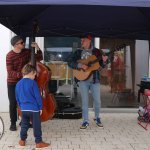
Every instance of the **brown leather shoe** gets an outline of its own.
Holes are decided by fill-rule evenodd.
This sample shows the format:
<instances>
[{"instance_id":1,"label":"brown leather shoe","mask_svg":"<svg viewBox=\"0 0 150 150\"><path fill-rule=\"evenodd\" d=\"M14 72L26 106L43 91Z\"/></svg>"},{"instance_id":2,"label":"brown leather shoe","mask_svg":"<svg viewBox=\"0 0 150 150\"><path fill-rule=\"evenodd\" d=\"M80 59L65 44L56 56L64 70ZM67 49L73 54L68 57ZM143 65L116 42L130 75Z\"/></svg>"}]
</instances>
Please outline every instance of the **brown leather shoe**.
<instances>
[{"instance_id":1,"label":"brown leather shoe","mask_svg":"<svg viewBox=\"0 0 150 150\"><path fill-rule=\"evenodd\" d=\"M25 141L24 140L20 140L19 143L20 146L25 146Z\"/></svg>"},{"instance_id":2,"label":"brown leather shoe","mask_svg":"<svg viewBox=\"0 0 150 150\"><path fill-rule=\"evenodd\" d=\"M48 147L50 144L43 142L38 143L36 144L36 148L41 148Z\"/></svg>"}]
</instances>

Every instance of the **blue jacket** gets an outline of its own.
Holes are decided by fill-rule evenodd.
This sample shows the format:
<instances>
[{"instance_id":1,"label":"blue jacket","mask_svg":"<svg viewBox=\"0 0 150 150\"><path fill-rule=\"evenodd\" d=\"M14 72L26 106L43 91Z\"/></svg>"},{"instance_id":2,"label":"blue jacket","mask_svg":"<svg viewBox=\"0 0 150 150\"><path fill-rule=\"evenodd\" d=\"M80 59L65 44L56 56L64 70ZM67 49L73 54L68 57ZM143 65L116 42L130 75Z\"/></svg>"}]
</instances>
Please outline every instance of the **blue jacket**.
<instances>
[{"instance_id":1,"label":"blue jacket","mask_svg":"<svg viewBox=\"0 0 150 150\"><path fill-rule=\"evenodd\" d=\"M69 67L73 69L80 69L78 68L78 64L77 60L81 59L81 55L83 50L79 49L77 50L69 56L67 60L68 64ZM104 67L104 64L102 58L102 53L99 49L95 48L93 48L92 53L92 55L94 55L99 59L99 63L101 67ZM93 83L95 83L95 81L100 81L100 74L99 70L97 70L93 72Z\"/></svg>"},{"instance_id":2,"label":"blue jacket","mask_svg":"<svg viewBox=\"0 0 150 150\"><path fill-rule=\"evenodd\" d=\"M37 81L27 78L22 78L16 85L16 99L19 106L22 112L23 111L37 111L42 110L42 99L40 93L40 91L36 82Z\"/></svg>"}]
</instances>

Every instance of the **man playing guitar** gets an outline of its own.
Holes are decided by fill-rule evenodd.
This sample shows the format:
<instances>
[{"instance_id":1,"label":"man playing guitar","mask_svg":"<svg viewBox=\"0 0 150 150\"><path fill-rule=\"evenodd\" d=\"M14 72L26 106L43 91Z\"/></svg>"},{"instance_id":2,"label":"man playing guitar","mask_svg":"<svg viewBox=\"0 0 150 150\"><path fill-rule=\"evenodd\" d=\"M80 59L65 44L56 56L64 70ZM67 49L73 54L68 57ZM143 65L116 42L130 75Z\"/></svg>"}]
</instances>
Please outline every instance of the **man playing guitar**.
<instances>
[{"instance_id":1,"label":"man playing guitar","mask_svg":"<svg viewBox=\"0 0 150 150\"><path fill-rule=\"evenodd\" d=\"M102 127L103 127L102 122L101 124L100 113L101 102L100 95L100 71L99 73L100 68L104 67L102 57L102 52L98 49L93 47L92 44L92 36L89 34L85 34L81 39L81 49L79 49L73 53L71 55L68 59L68 66L75 70L73 70L75 78L77 78L81 94L82 102L82 114L83 122L80 128L81 129L86 129L89 124L88 108L89 96L89 90L91 91L94 102L95 119L97 126ZM82 74L81 76L79 75Z\"/></svg>"}]
</instances>

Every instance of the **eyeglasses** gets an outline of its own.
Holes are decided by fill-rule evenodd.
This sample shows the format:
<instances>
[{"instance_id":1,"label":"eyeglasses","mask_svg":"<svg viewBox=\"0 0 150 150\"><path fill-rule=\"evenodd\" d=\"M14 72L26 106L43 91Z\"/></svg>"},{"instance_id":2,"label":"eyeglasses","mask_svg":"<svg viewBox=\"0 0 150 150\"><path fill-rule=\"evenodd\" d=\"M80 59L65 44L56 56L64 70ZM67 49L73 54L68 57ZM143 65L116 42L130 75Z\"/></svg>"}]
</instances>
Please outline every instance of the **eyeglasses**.
<instances>
[{"instance_id":1,"label":"eyeglasses","mask_svg":"<svg viewBox=\"0 0 150 150\"><path fill-rule=\"evenodd\" d=\"M16 45L20 45L19 44L23 45L25 43L23 41L19 43L16 43Z\"/></svg>"}]
</instances>

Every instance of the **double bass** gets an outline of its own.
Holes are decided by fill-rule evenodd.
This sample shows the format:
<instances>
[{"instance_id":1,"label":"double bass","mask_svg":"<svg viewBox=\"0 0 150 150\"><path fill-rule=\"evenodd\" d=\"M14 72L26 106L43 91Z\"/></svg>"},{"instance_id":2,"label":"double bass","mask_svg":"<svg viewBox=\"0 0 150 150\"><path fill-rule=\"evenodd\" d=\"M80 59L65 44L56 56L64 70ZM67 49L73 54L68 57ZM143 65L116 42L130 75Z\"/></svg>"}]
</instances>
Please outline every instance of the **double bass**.
<instances>
[{"instance_id":1,"label":"double bass","mask_svg":"<svg viewBox=\"0 0 150 150\"><path fill-rule=\"evenodd\" d=\"M55 112L56 105L55 101L54 96L51 92L50 94L48 88L48 83L50 79L51 73L50 71L46 66L39 62L36 62L37 75L36 80L41 93L43 105L41 119L42 122L46 121L50 119L54 116L54 112Z\"/></svg>"},{"instance_id":2,"label":"double bass","mask_svg":"<svg viewBox=\"0 0 150 150\"><path fill-rule=\"evenodd\" d=\"M42 122L47 121L53 117L54 116L55 108L56 110L56 105L55 101L54 96L53 94L49 92L48 85L48 83L51 78L51 70L46 66L40 62L36 61L35 56L35 48L32 48L31 51L31 64L34 66L36 66L37 73L35 81L36 79L38 86L39 87L42 99L43 106L42 111L41 120ZM35 36L39 29L37 22L38 21L34 21L33 24L33 33L32 42L36 41L35 40ZM18 112L21 117L21 112L19 108L18 111Z\"/></svg>"}]
</instances>

